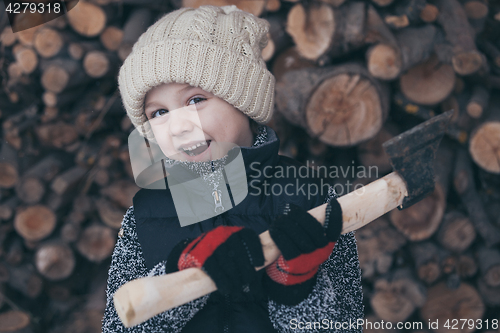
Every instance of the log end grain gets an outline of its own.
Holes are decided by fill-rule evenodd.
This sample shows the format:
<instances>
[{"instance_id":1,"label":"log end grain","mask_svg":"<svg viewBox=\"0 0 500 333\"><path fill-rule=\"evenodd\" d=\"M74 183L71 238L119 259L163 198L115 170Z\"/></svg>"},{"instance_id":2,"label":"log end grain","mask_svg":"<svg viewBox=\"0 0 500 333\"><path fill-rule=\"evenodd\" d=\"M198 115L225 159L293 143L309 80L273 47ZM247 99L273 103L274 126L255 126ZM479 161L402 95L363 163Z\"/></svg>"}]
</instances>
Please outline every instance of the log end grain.
<instances>
[{"instance_id":1,"label":"log end grain","mask_svg":"<svg viewBox=\"0 0 500 333\"><path fill-rule=\"evenodd\" d=\"M436 21L437 18L439 14L439 10L435 5L427 3L420 13L420 18L425 22L430 23Z\"/></svg>"},{"instance_id":2,"label":"log end grain","mask_svg":"<svg viewBox=\"0 0 500 333\"><path fill-rule=\"evenodd\" d=\"M381 43L374 46L368 50L367 55L367 66L369 71L374 77L379 78L385 80L390 80L394 79L398 77L401 71L402 67L401 58L398 50L391 46L386 44Z\"/></svg>"},{"instance_id":3,"label":"log end grain","mask_svg":"<svg viewBox=\"0 0 500 333\"><path fill-rule=\"evenodd\" d=\"M48 28L44 28L38 30L34 38L34 47L40 56L45 58L49 58L55 55L60 51L63 46L63 41L60 34L56 30Z\"/></svg>"},{"instance_id":4,"label":"log end grain","mask_svg":"<svg viewBox=\"0 0 500 333\"><path fill-rule=\"evenodd\" d=\"M113 51L117 51L122 41L123 37L123 30L117 27L113 26L108 26L100 35L100 39L102 43L107 50Z\"/></svg>"},{"instance_id":5,"label":"log end grain","mask_svg":"<svg viewBox=\"0 0 500 333\"><path fill-rule=\"evenodd\" d=\"M483 57L478 51L474 50L463 52L456 54L452 57L452 62L453 68L457 74L462 75L469 75L474 73L478 71L482 67L483 63Z\"/></svg>"},{"instance_id":6,"label":"log end grain","mask_svg":"<svg viewBox=\"0 0 500 333\"><path fill-rule=\"evenodd\" d=\"M480 126L471 136L469 146L469 151L475 163L485 170L492 173L500 174L500 122L495 121L493 122L487 122Z\"/></svg>"},{"instance_id":7,"label":"log end grain","mask_svg":"<svg viewBox=\"0 0 500 333\"><path fill-rule=\"evenodd\" d=\"M56 226L56 216L51 210L44 206L40 205L35 205L22 210L16 214L14 225L15 230L27 241L38 241L50 235Z\"/></svg>"},{"instance_id":8,"label":"log end grain","mask_svg":"<svg viewBox=\"0 0 500 333\"><path fill-rule=\"evenodd\" d=\"M335 19L333 9L325 3L310 6L307 11L302 4L297 4L290 10L288 14L286 30L293 39L300 55L307 59L316 60L326 52L332 41L335 29Z\"/></svg>"},{"instance_id":9,"label":"log end grain","mask_svg":"<svg viewBox=\"0 0 500 333\"><path fill-rule=\"evenodd\" d=\"M90 77L95 78L99 78L103 76L108 72L110 68L110 64L108 59L105 54L99 51L91 51L86 54L83 61L83 66L86 72Z\"/></svg>"},{"instance_id":10,"label":"log end grain","mask_svg":"<svg viewBox=\"0 0 500 333\"><path fill-rule=\"evenodd\" d=\"M418 104L427 105L433 105L442 102L450 95L454 88L456 78L452 67L446 64L442 64L438 62L436 57L430 57L427 61L412 68L400 77L400 85L402 93L410 100Z\"/></svg>"},{"instance_id":11,"label":"log end grain","mask_svg":"<svg viewBox=\"0 0 500 333\"><path fill-rule=\"evenodd\" d=\"M0 162L0 188L11 188L15 186L17 184L18 180L18 174L17 170L12 164L3 162Z\"/></svg>"},{"instance_id":12,"label":"log end grain","mask_svg":"<svg viewBox=\"0 0 500 333\"><path fill-rule=\"evenodd\" d=\"M89 2L79 1L75 7L67 13L68 22L74 30L83 36L89 37L93 37L98 35L102 32L106 25L106 16L102 8L96 5Z\"/></svg>"},{"instance_id":13,"label":"log end grain","mask_svg":"<svg viewBox=\"0 0 500 333\"><path fill-rule=\"evenodd\" d=\"M15 332L27 327L30 323L30 316L26 313L22 311L15 310L11 310L0 314L0 332Z\"/></svg>"},{"instance_id":14,"label":"log end grain","mask_svg":"<svg viewBox=\"0 0 500 333\"><path fill-rule=\"evenodd\" d=\"M464 4L464 9L468 18L471 19L476 20L485 18L488 14L488 5L480 1L469 1Z\"/></svg>"},{"instance_id":15,"label":"log end grain","mask_svg":"<svg viewBox=\"0 0 500 333\"><path fill-rule=\"evenodd\" d=\"M111 228L100 225L93 225L85 229L77 243L77 248L80 253L90 261L95 262L100 262L110 256L114 247L116 239L116 234Z\"/></svg>"},{"instance_id":16,"label":"log end grain","mask_svg":"<svg viewBox=\"0 0 500 333\"><path fill-rule=\"evenodd\" d=\"M76 262L73 252L69 246L63 243L58 244L45 244L38 249L35 256L35 263L38 270L43 276L50 280L61 280L70 276L74 270Z\"/></svg>"}]
</instances>

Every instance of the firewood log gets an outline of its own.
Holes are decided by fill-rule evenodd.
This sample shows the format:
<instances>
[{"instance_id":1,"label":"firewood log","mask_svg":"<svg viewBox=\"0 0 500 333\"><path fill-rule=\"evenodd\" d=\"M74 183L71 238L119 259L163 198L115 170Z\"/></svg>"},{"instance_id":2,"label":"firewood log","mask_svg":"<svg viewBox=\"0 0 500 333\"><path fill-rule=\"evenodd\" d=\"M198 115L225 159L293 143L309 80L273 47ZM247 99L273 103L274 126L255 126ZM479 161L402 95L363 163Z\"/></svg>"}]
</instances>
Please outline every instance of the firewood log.
<instances>
[{"instance_id":1,"label":"firewood log","mask_svg":"<svg viewBox=\"0 0 500 333\"><path fill-rule=\"evenodd\" d=\"M339 8L335 9L324 3L312 3L305 7L301 4L297 4L289 11L286 30L292 37L300 55L307 59L317 61L321 66L329 64L331 59L337 57L341 56L364 45L364 31L366 16L366 7L364 3L360 2L349 2Z\"/></svg>"},{"instance_id":2,"label":"firewood log","mask_svg":"<svg viewBox=\"0 0 500 333\"><path fill-rule=\"evenodd\" d=\"M53 211L42 205L34 205L18 211L16 214L14 222L14 226L18 234L28 241L38 241L50 235L56 226L56 217Z\"/></svg>"},{"instance_id":3,"label":"firewood log","mask_svg":"<svg viewBox=\"0 0 500 333\"><path fill-rule=\"evenodd\" d=\"M114 26L109 26L104 29L104 30L99 36L100 40L102 44L107 50L112 51L117 51L122 41L124 32L121 28Z\"/></svg>"},{"instance_id":4,"label":"firewood log","mask_svg":"<svg viewBox=\"0 0 500 333\"><path fill-rule=\"evenodd\" d=\"M362 143L357 146L359 161L367 168L376 167L379 175L382 175L393 170L388 156L382 146L383 143L389 140L399 133L397 127L393 124L386 123L378 133L372 138Z\"/></svg>"},{"instance_id":5,"label":"firewood log","mask_svg":"<svg viewBox=\"0 0 500 333\"><path fill-rule=\"evenodd\" d=\"M8 220L13 216L15 208L19 205L19 199L17 196L13 196L7 200L1 202L0 205L0 220Z\"/></svg>"},{"instance_id":6,"label":"firewood log","mask_svg":"<svg viewBox=\"0 0 500 333\"><path fill-rule=\"evenodd\" d=\"M121 226L121 222L123 218L123 208L105 198L101 197L95 201L95 204L102 222L106 225L110 227L118 230Z\"/></svg>"},{"instance_id":7,"label":"firewood log","mask_svg":"<svg viewBox=\"0 0 500 333\"><path fill-rule=\"evenodd\" d=\"M123 27L123 36L121 44L118 50L118 55L121 60L124 61L131 51L133 46L141 34L147 30L150 25L153 18L151 11L147 8L138 8L133 10L127 19Z\"/></svg>"},{"instance_id":8,"label":"firewood log","mask_svg":"<svg viewBox=\"0 0 500 333\"><path fill-rule=\"evenodd\" d=\"M276 83L276 108L292 123L306 128L312 137L317 137L325 143L336 146L351 146L374 136L379 131L387 116L388 108L388 94L386 87L371 77L365 68L357 64L344 64L340 66L325 68L307 68L286 73L281 81Z\"/></svg>"},{"instance_id":9,"label":"firewood log","mask_svg":"<svg viewBox=\"0 0 500 333\"><path fill-rule=\"evenodd\" d=\"M316 67L313 61L301 57L297 50L295 46L291 46L282 52L280 52L273 63L272 72L275 77L276 81L280 81L283 75L288 71L311 67Z\"/></svg>"},{"instance_id":10,"label":"firewood log","mask_svg":"<svg viewBox=\"0 0 500 333\"><path fill-rule=\"evenodd\" d=\"M420 18L419 16L421 11L425 8L426 0L405 0L396 2L394 8L392 8L390 15L385 15L384 19L387 24L391 27L395 29L399 29L404 28L410 25L418 22Z\"/></svg>"},{"instance_id":11,"label":"firewood log","mask_svg":"<svg viewBox=\"0 0 500 333\"><path fill-rule=\"evenodd\" d=\"M441 223L446 205L446 199L453 169L454 152L450 144L443 140L436 155L435 167L436 181L435 189L431 194L415 204L403 210L394 210L389 213L390 220L395 227L410 240L415 241L427 239L435 233Z\"/></svg>"},{"instance_id":12,"label":"firewood log","mask_svg":"<svg viewBox=\"0 0 500 333\"><path fill-rule=\"evenodd\" d=\"M55 123L51 123L39 125L36 129L36 133L40 141L45 145L54 147L58 148L62 148L71 144L75 142L78 138L78 134L75 129L73 125L66 123L62 121L58 121Z\"/></svg>"},{"instance_id":13,"label":"firewood log","mask_svg":"<svg viewBox=\"0 0 500 333\"><path fill-rule=\"evenodd\" d=\"M422 281L429 285L434 283L442 274L442 262L446 254L446 253L435 244L429 241L412 243L410 247L410 251L413 259L414 260L418 278Z\"/></svg>"},{"instance_id":14,"label":"firewood log","mask_svg":"<svg viewBox=\"0 0 500 333\"><path fill-rule=\"evenodd\" d=\"M472 74L478 71L483 64L483 59L480 52L477 49L474 40L474 32L467 19L465 11L461 4L456 0L437 0L436 3L439 10L438 22L443 28L446 34L446 37L453 46L453 51L452 62L453 68L457 74L464 75Z\"/></svg>"},{"instance_id":15,"label":"firewood log","mask_svg":"<svg viewBox=\"0 0 500 333\"><path fill-rule=\"evenodd\" d=\"M492 287L487 284L486 283L483 278L482 279L481 277L477 279L478 290L485 304L490 305L488 306L496 307L500 305L500 287Z\"/></svg>"},{"instance_id":16,"label":"firewood log","mask_svg":"<svg viewBox=\"0 0 500 333\"><path fill-rule=\"evenodd\" d=\"M468 253L464 253L466 254L460 254L457 259L456 264L456 271L461 278L469 278L475 275L478 269L477 262L476 264L476 259L470 254Z\"/></svg>"},{"instance_id":17,"label":"firewood log","mask_svg":"<svg viewBox=\"0 0 500 333\"><path fill-rule=\"evenodd\" d=\"M489 219L482 202L477 191L472 169L471 160L464 149L457 149L456 163L454 173L454 181L453 179L454 188L461 198L462 203L465 207L472 222L476 230L486 242L487 246L492 246L500 242L500 229L494 226Z\"/></svg>"},{"instance_id":18,"label":"firewood log","mask_svg":"<svg viewBox=\"0 0 500 333\"><path fill-rule=\"evenodd\" d=\"M16 62L20 67L23 74L29 74L33 72L37 68L38 62L38 58L36 52L30 47L25 46L21 44L18 44L13 47L12 52L16 60Z\"/></svg>"},{"instance_id":19,"label":"firewood log","mask_svg":"<svg viewBox=\"0 0 500 333\"><path fill-rule=\"evenodd\" d=\"M427 23L430 23L435 22L439 14L439 10L435 5L428 3L427 3L423 9L421 11L419 15L421 20Z\"/></svg>"},{"instance_id":20,"label":"firewood log","mask_svg":"<svg viewBox=\"0 0 500 333\"><path fill-rule=\"evenodd\" d=\"M56 242L52 241L41 245L37 250L35 256L35 262L38 272L46 278L50 280L61 280L70 276L75 268L76 263L73 251L68 245L62 242Z\"/></svg>"},{"instance_id":21,"label":"firewood log","mask_svg":"<svg viewBox=\"0 0 500 333\"><path fill-rule=\"evenodd\" d=\"M66 89L68 89L80 85L84 85L91 80L86 74L80 63L74 60L58 58L53 60L41 60L40 67L42 71L41 82L44 89L52 92L59 93Z\"/></svg>"},{"instance_id":22,"label":"firewood log","mask_svg":"<svg viewBox=\"0 0 500 333\"><path fill-rule=\"evenodd\" d=\"M59 175L53 180L51 184L51 188L55 193L59 195L63 195L67 193L75 187L76 187L78 183L83 177L88 170L77 165L65 171Z\"/></svg>"},{"instance_id":23,"label":"firewood log","mask_svg":"<svg viewBox=\"0 0 500 333\"><path fill-rule=\"evenodd\" d=\"M386 217L381 217L358 231L355 236L357 241L360 265L364 280L371 278L377 274L387 274L393 263L393 253L401 248L406 242L406 238L390 225Z\"/></svg>"},{"instance_id":24,"label":"firewood log","mask_svg":"<svg viewBox=\"0 0 500 333\"><path fill-rule=\"evenodd\" d=\"M483 281L490 287L500 287L500 253L497 249L482 247L477 250L476 254L480 269Z\"/></svg>"},{"instance_id":25,"label":"firewood log","mask_svg":"<svg viewBox=\"0 0 500 333\"><path fill-rule=\"evenodd\" d=\"M433 286L428 289L427 298L426 302L420 310L420 315L425 322L429 321L433 322L439 320L439 325L434 331L440 333L449 332L442 324L448 320L452 321L454 319L460 321L460 319L465 318L475 321L481 319L485 311L485 305L476 289L468 283L461 283L457 289L453 290L448 288L443 281ZM464 332L471 332L474 331L464 327ZM446 306L451 304L455 306Z\"/></svg>"},{"instance_id":26,"label":"firewood log","mask_svg":"<svg viewBox=\"0 0 500 333\"><path fill-rule=\"evenodd\" d=\"M28 332L24 330L30 325L31 320L29 315L25 312L17 310L10 310L0 314L0 332Z\"/></svg>"},{"instance_id":27,"label":"firewood log","mask_svg":"<svg viewBox=\"0 0 500 333\"><path fill-rule=\"evenodd\" d=\"M93 78L100 78L105 76L114 75L114 68L116 68L112 65L118 63L118 58L114 52L103 52L98 50L87 52L83 60L83 66L87 75Z\"/></svg>"},{"instance_id":28,"label":"firewood log","mask_svg":"<svg viewBox=\"0 0 500 333\"><path fill-rule=\"evenodd\" d=\"M475 85L473 89L472 95L466 109L468 114L473 118L480 118L484 111L487 107L489 102L490 94L488 90L483 86L479 85Z\"/></svg>"},{"instance_id":29,"label":"firewood log","mask_svg":"<svg viewBox=\"0 0 500 333\"><path fill-rule=\"evenodd\" d=\"M426 297L426 292L424 287L418 281L414 279L410 271L405 269L399 269L384 277L377 280L374 285L375 291L374 296L370 299L370 303L376 315L381 319L392 322L405 321L414 311L425 303Z\"/></svg>"},{"instance_id":30,"label":"firewood log","mask_svg":"<svg viewBox=\"0 0 500 333\"><path fill-rule=\"evenodd\" d=\"M437 238L440 244L446 249L460 253L466 250L473 242L476 236L476 232L472 223L468 217L457 211L450 211L445 215L437 234Z\"/></svg>"},{"instance_id":31,"label":"firewood log","mask_svg":"<svg viewBox=\"0 0 500 333\"><path fill-rule=\"evenodd\" d=\"M434 105L446 99L451 93L455 84L455 75L450 65L440 63L436 56L432 56L421 64L415 66L402 75L399 82L401 91L408 99L418 104L425 105Z\"/></svg>"},{"instance_id":32,"label":"firewood log","mask_svg":"<svg viewBox=\"0 0 500 333\"><path fill-rule=\"evenodd\" d=\"M64 36L61 33L55 29L45 27L38 30L34 37L34 47L37 52L41 57L48 58L52 57L58 54L63 48L63 44L69 43L67 39L62 37Z\"/></svg>"},{"instance_id":33,"label":"firewood log","mask_svg":"<svg viewBox=\"0 0 500 333\"><path fill-rule=\"evenodd\" d=\"M6 26L8 27L5 27L0 35L0 41L2 45L2 46L6 47L14 45L17 40L17 35L13 32L11 27L10 26Z\"/></svg>"},{"instance_id":34,"label":"firewood log","mask_svg":"<svg viewBox=\"0 0 500 333\"><path fill-rule=\"evenodd\" d=\"M51 91L47 91L42 95L42 99L44 103L47 107L54 108L63 108L67 107L78 100L82 95L86 89L86 85L76 87L73 89L66 90L58 94ZM54 119L54 116L50 117L47 118ZM52 111L52 109L48 111Z\"/></svg>"},{"instance_id":35,"label":"firewood log","mask_svg":"<svg viewBox=\"0 0 500 333\"><path fill-rule=\"evenodd\" d=\"M82 233L76 245L79 252L90 261L95 262L100 262L110 256L113 250L116 240L116 234L111 228L101 225L95 224L86 228Z\"/></svg>"},{"instance_id":36,"label":"firewood log","mask_svg":"<svg viewBox=\"0 0 500 333\"><path fill-rule=\"evenodd\" d=\"M80 60L83 58L86 53L96 50L100 49L101 47L100 43L97 41L89 41L83 40L85 41L76 41L69 44L67 48L68 48L68 53L71 58L75 60Z\"/></svg>"},{"instance_id":37,"label":"firewood log","mask_svg":"<svg viewBox=\"0 0 500 333\"><path fill-rule=\"evenodd\" d=\"M382 7L388 6L393 3L394 0L372 0L372 2L373 2L377 5L381 7Z\"/></svg>"},{"instance_id":38,"label":"firewood log","mask_svg":"<svg viewBox=\"0 0 500 333\"><path fill-rule=\"evenodd\" d=\"M199 6L206 5L222 6L234 4L240 9L251 13L256 16L260 16L266 5L266 1L264 0L244 1L246 0L182 0L182 7L187 7L198 8Z\"/></svg>"},{"instance_id":39,"label":"firewood log","mask_svg":"<svg viewBox=\"0 0 500 333\"><path fill-rule=\"evenodd\" d=\"M17 153L8 143L4 142L2 145L0 152L0 188L12 188L17 184L19 177L17 169L18 167L18 160Z\"/></svg>"},{"instance_id":40,"label":"firewood log","mask_svg":"<svg viewBox=\"0 0 500 333\"><path fill-rule=\"evenodd\" d=\"M483 123L472 132L469 143L469 151L475 163L488 172L496 174L500 174L500 99L495 96L492 99L488 112Z\"/></svg>"},{"instance_id":41,"label":"firewood log","mask_svg":"<svg viewBox=\"0 0 500 333\"><path fill-rule=\"evenodd\" d=\"M108 21L110 21L112 12L111 7L106 8L84 1L79 1L76 6L67 13L68 22L73 29L82 36L89 37L94 37L100 34L104 29Z\"/></svg>"},{"instance_id":42,"label":"firewood log","mask_svg":"<svg viewBox=\"0 0 500 333\"><path fill-rule=\"evenodd\" d=\"M133 204L132 199L136 193L139 189L135 183L124 179L113 183L109 186L101 189L100 192L103 195L109 198L114 202L119 204L123 208L127 209Z\"/></svg>"}]
</instances>

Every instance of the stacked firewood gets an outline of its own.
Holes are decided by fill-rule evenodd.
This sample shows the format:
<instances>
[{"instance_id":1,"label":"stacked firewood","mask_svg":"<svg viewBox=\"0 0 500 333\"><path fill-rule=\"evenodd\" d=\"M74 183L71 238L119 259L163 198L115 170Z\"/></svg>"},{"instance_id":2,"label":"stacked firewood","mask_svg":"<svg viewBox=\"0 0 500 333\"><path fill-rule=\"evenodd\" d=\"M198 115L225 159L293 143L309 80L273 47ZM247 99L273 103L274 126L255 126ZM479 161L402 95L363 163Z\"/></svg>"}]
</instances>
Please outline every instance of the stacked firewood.
<instances>
[{"instance_id":1,"label":"stacked firewood","mask_svg":"<svg viewBox=\"0 0 500 333\"><path fill-rule=\"evenodd\" d=\"M140 35L161 16L182 6L233 4L270 22L269 42L262 54L276 80L276 111L270 124L281 138L281 153L318 168L335 166L339 172L329 179L340 195L386 174L392 169L381 143L435 115L451 109L455 112L436 159L436 189L430 196L406 210L395 210L359 230L356 235L363 278L366 314L368 321L411 321L425 324L417 332L431 331L428 321L453 319L490 320L484 331L500 331L492 325L500 310L500 135L500 71L500 3L490 0L319 0L315 1L297 0L81 0L67 14L46 23L13 34L6 14L0 14L0 116L2 141L0 148L0 332L99 332L109 261L123 216L137 190L130 164L127 141L132 126L124 111L117 88L117 71ZM442 324L436 332L444 331Z\"/></svg>"}]
</instances>

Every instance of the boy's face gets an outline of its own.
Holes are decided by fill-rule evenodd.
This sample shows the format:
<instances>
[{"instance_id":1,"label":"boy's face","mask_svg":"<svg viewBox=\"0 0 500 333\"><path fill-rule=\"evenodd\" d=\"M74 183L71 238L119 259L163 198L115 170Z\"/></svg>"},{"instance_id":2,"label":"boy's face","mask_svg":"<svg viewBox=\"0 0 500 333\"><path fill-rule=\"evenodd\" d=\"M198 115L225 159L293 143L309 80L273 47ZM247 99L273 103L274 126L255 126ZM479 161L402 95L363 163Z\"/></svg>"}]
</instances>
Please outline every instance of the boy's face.
<instances>
[{"instance_id":1,"label":"boy's face","mask_svg":"<svg viewBox=\"0 0 500 333\"><path fill-rule=\"evenodd\" d=\"M248 117L233 106L222 99L198 87L193 87L187 84L173 83L159 85L152 89L146 94L144 111L152 130L157 143L164 154L171 159L189 161L206 161L218 159L226 155L228 150L235 145L243 147L252 145L253 139Z\"/></svg>"}]
</instances>

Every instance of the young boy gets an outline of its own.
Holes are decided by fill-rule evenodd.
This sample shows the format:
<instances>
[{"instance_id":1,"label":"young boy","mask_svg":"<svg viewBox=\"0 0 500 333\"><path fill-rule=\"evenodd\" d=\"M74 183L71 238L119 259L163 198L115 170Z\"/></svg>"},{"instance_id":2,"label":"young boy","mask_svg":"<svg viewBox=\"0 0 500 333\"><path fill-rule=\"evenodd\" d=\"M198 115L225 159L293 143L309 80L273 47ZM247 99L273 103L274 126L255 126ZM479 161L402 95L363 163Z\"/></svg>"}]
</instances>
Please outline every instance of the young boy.
<instances>
[{"instance_id":1,"label":"young boy","mask_svg":"<svg viewBox=\"0 0 500 333\"><path fill-rule=\"evenodd\" d=\"M176 185L185 183L186 175L190 179L201 178L200 189L193 190L193 198L214 210L211 217L183 226L174 199L172 183L165 180L165 189L142 189L134 196L133 205L125 214L109 272L106 308L103 321L103 332L235 332L242 333L315 331L322 332L362 332L356 321L363 318L363 309L358 256L353 232L341 236L342 212L331 187L326 198L308 194L291 188L320 182L315 179L276 177L272 170L287 168L299 168L300 164L278 154L279 140L273 130L264 124L270 120L274 105L274 77L267 69L260 53L267 43L268 22L238 9L234 6L202 6L197 9L183 8L167 14L150 27L138 40L119 72L119 86L124 105L132 122L144 137L159 145L165 157L161 162L169 176L177 180ZM135 327L125 328L116 313L113 303L113 294L123 284L136 278L170 273L191 267L200 267L215 281L218 291L162 313ZM265 262L258 235L268 229L282 256L263 270L254 271ZM248 188L242 190L227 180L227 167L242 156ZM328 201L324 227L306 211ZM265 191L266 187L283 189L278 194Z\"/></svg>"}]
</instances>

